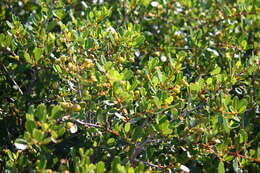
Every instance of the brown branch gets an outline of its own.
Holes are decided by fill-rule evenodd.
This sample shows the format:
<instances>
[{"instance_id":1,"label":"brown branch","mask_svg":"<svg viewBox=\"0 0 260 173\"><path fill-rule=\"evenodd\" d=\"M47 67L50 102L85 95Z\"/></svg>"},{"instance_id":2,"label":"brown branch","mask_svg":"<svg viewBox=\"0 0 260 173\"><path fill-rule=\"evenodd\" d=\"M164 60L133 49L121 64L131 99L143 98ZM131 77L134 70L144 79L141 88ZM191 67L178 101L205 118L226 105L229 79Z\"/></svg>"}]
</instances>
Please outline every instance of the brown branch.
<instances>
[{"instance_id":1,"label":"brown branch","mask_svg":"<svg viewBox=\"0 0 260 173\"><path fill-rule=\"evenodd\" d=\"M238 157L246 159L257 162L260 162L260 157L256 158L252 158L247 156L242 155L237 152L230 152L228 153L234 156L234 157Z\"/></svg>"}]
</instances>

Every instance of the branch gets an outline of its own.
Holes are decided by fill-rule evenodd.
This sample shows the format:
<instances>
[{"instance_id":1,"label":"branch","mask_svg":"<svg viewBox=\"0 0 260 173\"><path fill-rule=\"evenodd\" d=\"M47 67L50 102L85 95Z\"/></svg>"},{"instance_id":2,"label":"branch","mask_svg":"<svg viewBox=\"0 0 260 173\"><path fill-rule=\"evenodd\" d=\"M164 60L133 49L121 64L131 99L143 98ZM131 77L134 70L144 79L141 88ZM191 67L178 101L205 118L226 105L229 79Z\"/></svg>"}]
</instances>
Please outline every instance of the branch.
<instances>
[{"instance_id":1,"label":"branch","mask_svg":"<svg viewBox=\"0 0 260 173\"><path fill-rule=\"evenodd\" d=\"M16 87L21 94L22 96L23 94L23 92L19 86L13 78L11 74L8 70L4 64L2 64L3 67L5 72L6 72L8 76Z\"/></svg>"},{"instance_id":2,"label":"branch","mask_svg":"<svg viewBox=\"0 0 260 173\"><path fill-rule=\"evenodd\" d=\"M163 169L168 168L163 166L153 164L148 162L137 159L133 160L136 162L141 162L149 166L154 167L159 169Z\"/></svg>"},{"instance_id":3,"label":"branch","mask_svg":"<svg viewBox=\"0 0 260 173\"><path fill-rule=\"evenodd\" d=\"M136 159L141 152L141 151L145 149L145 145L148 143L157 143L164 140L160 139L150 139L150 137L147 138L149 139L147 139L142 143L136 143L135 146L133 153L132 153L130 158L130 162L133 164L138 161L135 161L139 159Z\"/></svg>"},{"instance_id":4,"label":"branch","mask_svg":"<svg viewBox=\"0 0 260 173\"><path fill-rule=\"evenodd\" d=\"M182 116L186 116L192 112L202 108L204 107L204 102L199 103L195 108L194 108L190 110L187 110L180 114Z\"/></svg>"},{"instance_id":5,"label":"branch","mask_svg":"<svg viewBox=\"0 0 260 173\"><path fill-rule=\"evenodd\" d=\"M78 120L76 119L75 121L80 124L85 126L86 127L90 127L101 128L103 127L97 124L87 123L80 120Z\"/></svg>"},{"instance_id":6,"label":"branch","mask_svg":"<svg viewBox=\"0 0 260 173\"><path fill-rule=\"evenodd\" d=\"M202 108L206 105L204 105L205 101L203 101L199 103L195 108L188 110L186 110L179 115L181 116L186 116L192 112ZM172 123L174 120L169 121Z\"/></svg>"},{"instance_id":7,"label":"branch","mask_svg":"<svg viewBox=\"0 0 260 173\"><path fill-rule=\"evenodd\" d=\"M98 124L89 123L81 121L82 120L74 119L70 119L70 117L69 116L65 116L63 117L56 122L71 120L75 121L75 122L88 128L96 128L109 132L109 133L114 135L120 138L125 142L128 144L131 144L131 139L128 139L130 138L120 136L120 134L116 131L115 131L112 129L110 129Z\"/></svg>"}]
</instances>

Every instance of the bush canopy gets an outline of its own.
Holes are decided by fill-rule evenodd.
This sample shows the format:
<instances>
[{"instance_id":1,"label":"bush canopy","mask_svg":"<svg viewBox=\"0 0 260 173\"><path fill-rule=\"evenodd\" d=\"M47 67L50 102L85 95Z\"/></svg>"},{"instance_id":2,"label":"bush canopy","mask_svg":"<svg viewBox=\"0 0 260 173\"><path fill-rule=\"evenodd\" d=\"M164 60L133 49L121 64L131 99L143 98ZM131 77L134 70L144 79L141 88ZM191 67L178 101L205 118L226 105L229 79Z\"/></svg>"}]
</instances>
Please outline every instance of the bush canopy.
<instances>
[{"instance_id":1,"label":"bush canopy","mask_svg":"<svg viewBox=\"0 0 260 173\"><path fill-rule=\"evenodd\" d=\"M260 172L260 118L259 114L260 92L259 60L260 54L260 1L254 0L133 0L96 0L90 1L68 0L1 0L0 6L0 172L64 172L100 173L104 172L123 173L160 172L223 173L227 172L246 173Z\"/></svg>"}]
</instances>

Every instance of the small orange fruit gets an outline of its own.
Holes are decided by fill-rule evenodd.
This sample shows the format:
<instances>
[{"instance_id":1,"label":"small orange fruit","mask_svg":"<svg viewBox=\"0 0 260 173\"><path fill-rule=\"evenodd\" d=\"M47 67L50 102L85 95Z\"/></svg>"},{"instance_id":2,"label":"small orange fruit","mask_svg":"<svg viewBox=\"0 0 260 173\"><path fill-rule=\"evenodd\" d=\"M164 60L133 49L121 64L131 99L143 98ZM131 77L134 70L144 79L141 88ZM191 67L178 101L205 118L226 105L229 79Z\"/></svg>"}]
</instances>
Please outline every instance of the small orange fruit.
<instances>
[{"instance_id":1,"label":"small orange fruit","mask_svg":"<svg viewBox=\"0 0 260 173\"><path fill-rule=\"evenodd\" d=\"M81 106L78 104L74 104L71 108L72 111L76 112L81 110Z\"/></svg>"}]
</instances>

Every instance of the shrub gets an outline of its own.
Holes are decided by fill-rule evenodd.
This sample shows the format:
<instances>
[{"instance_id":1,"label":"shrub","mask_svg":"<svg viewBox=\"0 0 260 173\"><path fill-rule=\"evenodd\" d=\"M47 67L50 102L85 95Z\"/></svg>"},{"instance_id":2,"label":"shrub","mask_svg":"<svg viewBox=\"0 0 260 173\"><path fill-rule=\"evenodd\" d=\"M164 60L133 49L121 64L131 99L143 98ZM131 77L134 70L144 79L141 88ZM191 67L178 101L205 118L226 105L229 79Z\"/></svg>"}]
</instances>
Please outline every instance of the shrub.
<instances>
[{"instance_id":1,"label":"shrub","mask_svg":"<svg viewBox=\"0 0 260 173\"><path fill-rule=\"evenodd\" d=\"M259 38L259 3L255 1L169 1L157 0L97 1L89 2L73 0L61 1L41 0L5 1L1 3L0 26L0 59L1 63L0 80L0 121L1 125L0 166L3 172L158 172L162 171L167 172L259 172L260 151L259 144Z\"/></svg>"}]
</instances>

